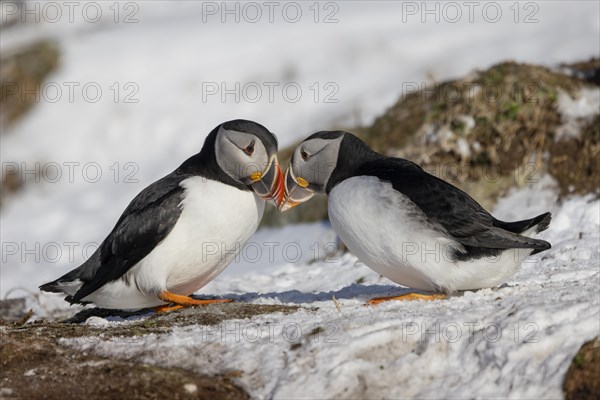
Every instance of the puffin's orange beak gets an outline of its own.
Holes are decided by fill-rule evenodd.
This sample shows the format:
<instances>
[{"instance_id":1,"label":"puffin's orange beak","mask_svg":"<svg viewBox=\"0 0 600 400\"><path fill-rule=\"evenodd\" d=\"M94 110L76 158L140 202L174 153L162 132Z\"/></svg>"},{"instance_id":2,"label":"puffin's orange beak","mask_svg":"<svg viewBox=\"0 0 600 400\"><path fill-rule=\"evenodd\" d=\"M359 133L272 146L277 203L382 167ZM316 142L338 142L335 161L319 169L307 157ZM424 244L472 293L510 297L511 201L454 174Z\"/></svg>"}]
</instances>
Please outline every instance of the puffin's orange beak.
<instances>
[{"instance_id":1,"label":"puffin's orange beak","mask_svg":"<svg viewBox=\"0 0 600 400\"><path fill-rule=\"evenodd\" d=\"M312 190L308 189L309 183L308 181L301 177L296 177L293 172L291 166L286 170L285 177L285 193L282 201L279 207L280 212L286 211L312 198L315 194Z\"/></svg>"},{"instance_id":2,"label":"puffin's orange beak","mask_svg":"<svg viewBox=\"0 0 600 400\"><path fill-rule=\"evenodd\" d=\"M255 193L265 200L271 202L275 207L279 207L283 200L285 188L283 174L277 159L274 155L267 167L263 172L257 172L251 175L252 184L250 185Z\"/></svg>"}]
</instances>

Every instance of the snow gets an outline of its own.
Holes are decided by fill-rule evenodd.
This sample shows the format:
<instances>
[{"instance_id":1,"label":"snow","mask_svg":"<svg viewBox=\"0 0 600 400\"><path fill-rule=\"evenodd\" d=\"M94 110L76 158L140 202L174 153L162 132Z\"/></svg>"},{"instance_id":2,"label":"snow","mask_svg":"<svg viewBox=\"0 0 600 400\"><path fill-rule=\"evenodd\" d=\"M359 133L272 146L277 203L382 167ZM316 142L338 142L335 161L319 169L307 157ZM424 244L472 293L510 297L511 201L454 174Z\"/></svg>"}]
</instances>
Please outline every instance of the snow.
<instances>
[{"instance_id":1,"label":"snow","mask_svg":"<svg viewBox=\"0 0 600 400\"><path fill-rule=\"evenodd\" d=\"M562 118L562 124L557 128L556 135L556 140L559 140L579 137L583 125L590 122L595 115L597 115L600 109L600 88L594 87L582 87L574 98L564 91L560 91L557 100L558 110Z\"/></svg>"},{"instance_id":2,"label":"snow","mask_svg":"<svg viewBox=\"0 0 600 400\"><path fill-rule=\"evenodd\" d=\"M233 370L243 371L236 381L255 398L454 398L561 398L563 378L572 358L582 344L600 334L600 201L591 196L573 197L557 204L553 180L545 176L538 181L514 190L499 201L494 214L501 218L522 219L550 209L554 217L549 229L538 236L553 243L552 249L527 259L516 274L503 287L466 293L444 300L383 303L377 306L365 306L365 300L377 296L407 293L405 289L376 274L350 254L338 255L323 261L267 266L214 281L209 292L252 303L297 304L302 309L289 315L279 313L257 316L250 319L225 321L215 326L194 325L174 328L169 334L143 336L124 340L95 338L65 339L62 344L99 354L167 366L177 366L203 373L223 373ZM277 237L282 241L294 231L289 226L278 232ZM298 230L316 229L308 225Z\"/></svg>"},{"instance_id":3,"label":"snow","mask_svg":"<svg viewBox=\"0 0 600 400\"><path fill-rule=\"evenodd\" d=\"M95 316L91 316L93 317L89 317L85 322L85 325L89 325L95 327L104 327L109 326L109 324L108 320L100 317Z\"/></svg>"},{"instance_id":4,"label":"snow","mask_svg":"<svg viewBox=\"0 0 600 400\"><path fill-rule=\"evenodd\" d=\"M184 389L187 393L192 394L196 393L198 389L196 384L188 383L183 385Z\"/></svg>"},{"instance_id":5,"label":"snow","mask_svg":"<svg viewBox=\"0 0 600 400\"><path fill-rule=\"evenodd\" d=\"M465 159L469 159L471 154L470 147L466 139L462 138L458 138L456 143L457 145L457 150L458 154L463 160Z\"/></svg>"}]
</instances>

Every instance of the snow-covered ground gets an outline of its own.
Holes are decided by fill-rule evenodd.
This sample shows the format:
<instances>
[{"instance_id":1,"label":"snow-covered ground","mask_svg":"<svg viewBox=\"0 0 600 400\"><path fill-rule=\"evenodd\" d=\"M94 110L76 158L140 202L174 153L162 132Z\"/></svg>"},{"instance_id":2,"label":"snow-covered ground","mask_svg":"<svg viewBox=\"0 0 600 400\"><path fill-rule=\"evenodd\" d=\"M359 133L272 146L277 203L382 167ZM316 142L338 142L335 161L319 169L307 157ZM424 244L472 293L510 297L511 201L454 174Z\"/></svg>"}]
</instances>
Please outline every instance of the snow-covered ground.
<instances>
[{"instance_id":1,"label":"snow-covered ground","mask_svg":"<svg viewBox=\"0 0 600 400\"><path fill-rule=\"evenodd\" d=\"M167 173L200 148L208 131L224 120L242 117L262 122L278 135L283 146L316 130L342 124L346 126L369 122L393 103L404 89L431 80L453 77L509 59L551 65L598 56L600 29L598 1L548 1L519 3L518 14L512 2L472 5L451 1L459 10L446 7L443 2L428 2L428 15L422 2L364 1L322 2L317 16L313 2L281 2L270 17L268 4L259 2L262 17L253 23L256 16L243 2L227 4L234 14L227 14L221 2L169 1L143 1L118 3L104 2L76 3L62 2L40 3L28 2L28 14L18 16L30 22L3 29L0 41L3 55L36 38L56 38L61 51L60 65L43 87L41 100L21 122L1 136L2 168L20 167L24 178L32 182L36 162L46 166L47 178L31 185L4 203L0 211L2 248L0 297L17 286L33 292L37 286L62 274L82 262L110 230L127 204L142 188ZM240 83L239 102L232 93L222 99L221 82L230 90ZM300 87L303 93L296 103L293 87ZM254 103L256 84L261 88L262 96ZM95 23L97 5L102 5L101 18ZM284 97L282 89L286 83L293 86ZM296 7L301 9L299 21L293 12ZM268 84L275 88L271 102ZM96 89L103 91L96 103ZM42 23L30 23L38 16Z\"/></svg>"},{"instance_id":2,"label":"snow-covered ground","mask_svg":"<svg viewBox=\"0 0 600 400\"><path fill-rule=\"evenodd\" d=\"M600 202L592 197L575 197L557 205L551 180L546 178L531 186L516 190L499 202L494 214L505 219L522 219L550 209L553 213L553 223L540 237L553 243L552 249L529 258L504 287L470 292L445 300L385 303L377 306L365 306L365 301L376 296L400 294L407 291L370 270L348 254L317 262L264 266L257 270L232 274L216 281L203 291L254 303L273 304L297 304L304 307L291 315L271 314L244 320L230 320L215 326L196 325L176 328L169 334L119 339L84 338L63 340L63 344L105 355L162 365L177 366L203 373L223 373L233 370L242 371L237 381L255 398L562 398L562 381L572 358L582 344L600 334ZM286 227L278 233L279 240L294 242L293 231ZM306 226L297 230L307 233L318 226ZM320 244L328 243L324 235Z\"/></svg>"}]
</instances>

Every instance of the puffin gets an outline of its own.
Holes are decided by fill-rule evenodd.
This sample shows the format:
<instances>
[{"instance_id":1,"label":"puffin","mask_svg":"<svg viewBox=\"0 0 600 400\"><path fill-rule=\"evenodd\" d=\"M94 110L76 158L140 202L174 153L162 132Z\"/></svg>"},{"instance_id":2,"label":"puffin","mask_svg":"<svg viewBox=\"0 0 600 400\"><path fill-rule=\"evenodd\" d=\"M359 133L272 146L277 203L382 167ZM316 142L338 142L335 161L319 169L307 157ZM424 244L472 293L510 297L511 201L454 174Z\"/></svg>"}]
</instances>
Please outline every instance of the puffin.
<instances>
[{"instance_id":1,"label":"puffin","mask_svg":"<svg viewBox=\"0 0 600 400\"><path fill-rule=\"evenodd\" d=\"M153 307L159 312L190 306L229 301L229 299L208 300L194 299L188 296L210 282L230 263L257 228L262 217L266 201L278 206L284 195L283 175L277 159L278 142L275 135L263 126L253 121L239 119L221 123L209 133L200 151L183 162L177 169L143 189L128 205L110 232L89 259L80 266L55 280L40 286L41 291L64 293L68 302L85 304L92 303L101 308L131 310Z\"/></svg>"},{"instance_id":2,"label":"puffin","mask_svg":"<svg viewBox=\"0 0 600 400\"><path fill-rule=\"evenodd\" d=\"M400 296L371 299L371 305L392 299L407 300L444 298L455 292L495 287L507 282L527 256L549 249L551 244L533 237L548 227L552 216L548 212L523 221L507 222L495 218L466 193L449 183L423 170L420 166L406 159L385 156L374 151L364 142L352 134L344 131L320 131L308 137L296 147L285 175L285 194L280 206L281 213L306 201L316 194L326 194L328 198L328 214L332 227L350 251L365 265L398 284L427 294L415 292Z\"/></svg>"}]
</instances>

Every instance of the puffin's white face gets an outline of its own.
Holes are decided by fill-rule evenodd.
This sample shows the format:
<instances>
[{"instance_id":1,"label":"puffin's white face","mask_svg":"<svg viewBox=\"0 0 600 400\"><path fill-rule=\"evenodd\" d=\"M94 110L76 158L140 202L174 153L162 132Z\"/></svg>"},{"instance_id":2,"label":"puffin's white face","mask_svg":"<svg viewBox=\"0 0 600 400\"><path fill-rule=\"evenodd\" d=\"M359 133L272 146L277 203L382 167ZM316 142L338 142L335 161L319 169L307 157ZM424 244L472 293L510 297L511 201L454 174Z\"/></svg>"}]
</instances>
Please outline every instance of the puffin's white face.
<instances>
[{"instance_id":1,"label":"puffin's white face","mask_svg":"<svg viewBox=\"0 0 600 400\"><path fill-rule=\"evenodd\" d=\"M277 147L269 143L265 144L258 136L252 133L228 130L221 126L217 135L215 146L215 154L217 163L222 170L235 180L243 183L264 199L272 202L277 208L282 200L284 192L283 177L277 158Z\"/></svg>"},{"instance_id":2,"label":"puffin's white face","mask_svg":"<svg viewBox=\"0 0 600 400\"><path fill-rule=\"evenodd\" d=\"M280 205L280 211L283 212L310 199L316 193L325 193L328 182L337 164L341 142L344 135L330 139L318 138L308 139L297 146L285 175L285 195L283 200Z\"/></svg>"}]
</instances>

